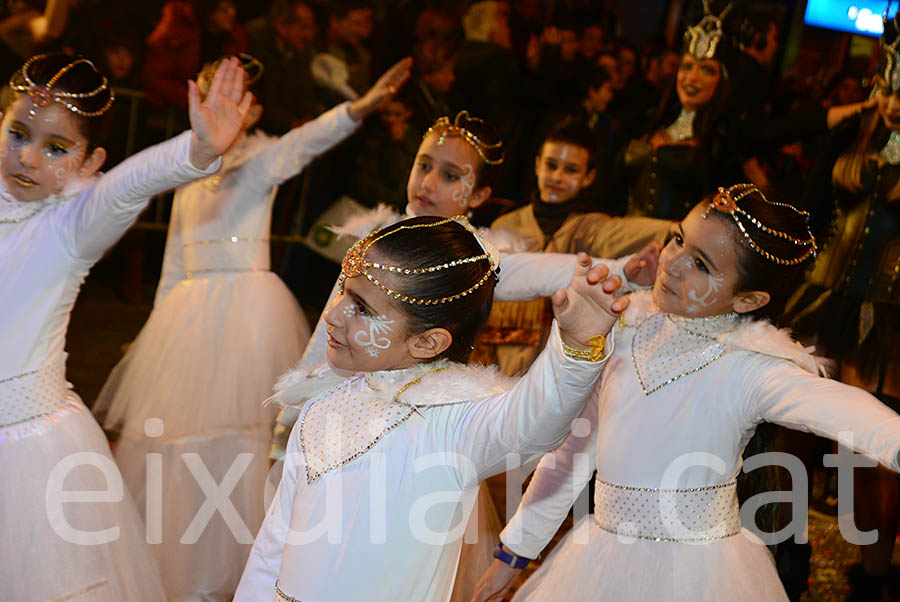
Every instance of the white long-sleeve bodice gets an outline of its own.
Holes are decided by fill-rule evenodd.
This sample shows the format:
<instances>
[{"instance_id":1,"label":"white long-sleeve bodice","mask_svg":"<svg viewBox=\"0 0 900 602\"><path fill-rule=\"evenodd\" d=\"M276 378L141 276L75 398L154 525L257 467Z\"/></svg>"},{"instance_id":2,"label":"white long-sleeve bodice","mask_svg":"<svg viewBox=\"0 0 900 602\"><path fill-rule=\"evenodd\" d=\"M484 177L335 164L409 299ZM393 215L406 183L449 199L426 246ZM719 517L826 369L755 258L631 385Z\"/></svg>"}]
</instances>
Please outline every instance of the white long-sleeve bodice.
<instances>
[{"instance_id":1,"label":"white long-sleeve bodice","mask_svg":"<svg viewBox=\"0 0 900 602\"><path fill-rule=\"evenodd\" d=\"M366 391L366 378L360 373L306 404L290 437L282 481L253 549L235 599L243 602L271 597L276 578L285 593L302 600L396 600L443 601L449 598L462 530L481 479L506 470L507 453L529 454L553 447L567 431L599 371L600 366L564 357L556 329L546 349L526 375L506 392L474 398L478 401L453 403L454 388L467 379L486 378L459 368L440 377L440 382L419 381L404 400L416 404L416 395L448 399L445 405L428 405L412 411L359 456L339 461L329 470L308 472L307 468L334 448L327 440L328 429L317 414L314 425L305 425L306 414L323 410L328 417L351 421L373 401L340 406L340 398L349 391ZM334 404L335 411L315 409L318 404ZM407 379L396 380L395 390ZM337 439L345 443L351 436Z\"/></svg>"},{"instance_id":2,"label":"white long-sleeve bodice","mask_svg":"<svg viewBox=\"0 0 900 602\"><path fill-rule=\"evenodd\" d=\"M595 468L599 480L618 485L645 488L700 488L730 482L742 468L741 454L759 422L767 421L834 439L844 430L853 433L853 448L898 471L897 454L900 447L900 417L865 391L813 374L785 358L804 354L786 344L787 336L772 327L742 333L741 328L754 328L751 322L717 338L723 345L706 359L721 355L697 371L683 376L646 395L635 365L642 366L642 351L635 346L636 328L651 316L661 317L657 310L646 311L648 294L639 293L626 314L626 326L617 331L616 348L608 362L595 396L581 415L591 426L570 434L561 446L543 458L519 509L500 537L518 554L536 558L557 529ZM680 469L676 461L687 459L686 454L699 454ZM673 369L671 375L659 376L660 380L687 372L683 368ZM661 363L665 358L656 353L646 361ZM784 337L779 341L766 341L777 336ZM763 353L766 348L777 353Z\"/></svg>"},{"instance_id":3,"label":"white long-sleeve bodice","mask_svg":"<svg viewBox=\"0 0 900 602\"><path fill-rule=\"evenodd\" d=\"M257 133L245 138L223 156L223 166L219 173L188 184L176 192L169 228L162 273L156 296L156 304L186 275L204 276L218 272L269 269L269 235L272 205L279 185L297 174L317 156L347 137L359 124L350 117L347 102L277 139Z\"/></svg>"},{"instance_id":4,"label":"white long-sleeve bodice","mask_svg":"<svg viewBox=\"0 0 900 602\"><path fill-rule=\"evenodd\" d=\"M64 357L65 337L71 311L80 288L90 268L102 255L132 224L154 195L216 170L220 164L218 160L205 171L194 168L189 161L190 131L137 154L101 177L69 186L61 196L39 202L43 208L25 219L4 219L4 215L13 216L30 203L18 203L0 183L0 278L4 292L0 322L3 344L0 348L0 379L58 364Z\"/></svg>"}]
</instances>

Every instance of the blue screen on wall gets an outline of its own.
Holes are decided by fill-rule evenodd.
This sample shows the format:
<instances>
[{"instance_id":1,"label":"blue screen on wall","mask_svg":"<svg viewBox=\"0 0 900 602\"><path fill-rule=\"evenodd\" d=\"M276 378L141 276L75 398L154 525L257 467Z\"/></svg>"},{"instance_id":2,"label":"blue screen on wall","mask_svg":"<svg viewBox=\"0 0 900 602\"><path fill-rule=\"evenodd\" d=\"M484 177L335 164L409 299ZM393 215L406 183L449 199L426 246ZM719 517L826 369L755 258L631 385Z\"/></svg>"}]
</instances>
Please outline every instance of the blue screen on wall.
<instances>
[{"instance_id":1,"label":"blue screen on wall","mask_svg":"<svg viewBox=\"0 0 900 602\"><path fill-rule=\"evenodd\" d=\"M887 1L867 0L808 0L804 17L804 22L809 25L863 35L878 37L883 33L882 18L883 12L887 5ZM891 18L897 12L898 2L892 2L890 14Z\"/></svg>"}]
</instances>

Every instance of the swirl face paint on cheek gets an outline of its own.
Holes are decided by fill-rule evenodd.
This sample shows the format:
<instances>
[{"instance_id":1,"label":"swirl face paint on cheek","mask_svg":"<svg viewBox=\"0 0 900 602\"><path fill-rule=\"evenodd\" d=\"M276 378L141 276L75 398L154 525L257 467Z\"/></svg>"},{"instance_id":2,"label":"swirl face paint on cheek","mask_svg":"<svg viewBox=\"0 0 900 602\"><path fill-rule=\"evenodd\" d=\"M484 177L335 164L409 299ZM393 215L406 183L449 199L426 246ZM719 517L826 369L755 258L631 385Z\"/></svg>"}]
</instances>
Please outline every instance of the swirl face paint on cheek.
<instances>
[{"instance_id":1,"label":"swirl face paint on cheek","mask_svg":"<svg viewBox=\"0 0 900 602\"><path fill-rule=\"evenodd\" d=\"M718 297L709 298L720 290L724 281L724 274L717 275L707 274L707 289L702 295L698 295L696 290L692 289L688 289L688 297L693 303L687 307L689 312L694 312L698 311L702 308L708 307L714 304L718 301Z\"/></svg>"},{"instance_id":2,"label":"swirl face paint on cheek","mask_svg":"<svg viewBox=\"0 0 900 602\"><path fill-rule=\"evenodd\" d=\"M474 168L469 163L462 166L463 174L460 179L460 184L458 189L453 192L452 199L457 202L461 209L465 209L468 205L475 186L475 177Z\"/></svg>"},{"instance_id":3,"label":"swirl face paint on cheek","mask_svg":"<svg viewBox=\"0 0 900 602\"><path fill-rule=\"evenodd\" d=\"M84 145L78 142L67 147L60 147L63 151L55 150L49 148L44 151L44 159L53 170L55 187L54 192L58 193L62 191L72 177L77 171L82 162L83 156L82 150Z\"/></svg>"},{"instance_id":4,"label":"swirl face paint on cheek","mask_svg":"<svg viewBox=\"0 0 900 602\"><path fill-rule=\"evenodd\" d=\"M354 335L354 340L357 344L366 349L370 356L377 357L380 350L385 350L391 348L392 342L386 335L393 331L391 325L395 322L382 317L375 317L363 316L367 328L357 331Z\"/></svg>"}]
</instances>

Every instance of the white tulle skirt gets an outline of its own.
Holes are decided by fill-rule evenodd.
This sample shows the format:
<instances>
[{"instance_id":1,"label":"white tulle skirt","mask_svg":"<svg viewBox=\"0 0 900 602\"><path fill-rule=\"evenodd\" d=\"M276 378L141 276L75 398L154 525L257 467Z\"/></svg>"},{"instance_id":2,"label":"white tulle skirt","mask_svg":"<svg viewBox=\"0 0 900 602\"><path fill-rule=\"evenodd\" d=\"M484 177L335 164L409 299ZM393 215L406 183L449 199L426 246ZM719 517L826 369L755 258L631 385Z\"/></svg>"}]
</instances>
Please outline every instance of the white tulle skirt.
<instances>
[{"instance_id":1,"label":"white tulle skirt","mask_svg":"<svg viewBox=\"0 0 900 602\"><path fill-rule=\"evenodd\" d=\"M278 377L298 361L309 337L308 325L293 295L276 275L266 271L180 281L153 311L144 328L106 382L94 409L107 428L121 431L114 455L147 523L158 527L159 543L151 542L169 602L201 595L207 599L231 599L265 510L264 485L269 465L268 452L277 408L262 406ZM148 470L148 453L158 464L161 475Z\"/></svg>"},{"instance_id":2,"label":"white tulle skirt","mask_svg":"<svg viewBox=\"0 0 900 602\"><path fill-rule=\"evenodd\" d=\"M536 571L516 593L513 602L532 602L554 600L604 601L610 602L660 600L683 602L762 602L787 601L787 597L779 580L772 557L760 540L745 530L735 536L701 544L675 543L625 539L598 527L590 514L580 520Z\"/></svg>"},{"instance_id":3,"label":"white tulle skirt","mask_svg":"<svg viewBox=\"0 0 900 602\"><path fill-rule=\"evenodd\" d=\"M158 573L145 541L144 525L110 455L107 440L87 408L73 394L69 409L53 418L54 424L45 433L0 441L0 469L4 491L0 498L0 599L12 601L43 601L111 602L130 601L163 602L165 598ZM84 501L65 501L82 495Z\"/></svg>"}]
</instances>

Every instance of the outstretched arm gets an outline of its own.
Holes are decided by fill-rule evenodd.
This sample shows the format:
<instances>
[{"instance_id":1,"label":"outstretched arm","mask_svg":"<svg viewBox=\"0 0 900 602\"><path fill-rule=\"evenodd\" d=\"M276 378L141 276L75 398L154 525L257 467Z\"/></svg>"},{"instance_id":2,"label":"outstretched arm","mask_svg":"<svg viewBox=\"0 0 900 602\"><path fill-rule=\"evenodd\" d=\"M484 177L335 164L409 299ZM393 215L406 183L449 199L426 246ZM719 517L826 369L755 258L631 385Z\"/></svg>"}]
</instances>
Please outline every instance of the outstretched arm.
<instances>
[{"instance_id":1,"label":"outstretched arm","mask_svg":"<svg viewBox=\"0 0 900 602\"><path fill-rule=\"evenodd\" d=\"M412 59L408 57L399 61L386 71L367 92L364 96L350 103L349 108L350 116L357 121L361 121L393 97L411 75Z\"/></svg>"},{"instance_id":2,"label":"outstretched arm","mask_svg":"<svg viewBox=\"0 0 900 602\"><path fill-rule=\"evenodd\" d=\"M490 397L473 404L464 404L455 409L460 415L453 423L452 439L449 447L473 463L480 479L504 471L507 455L540 453L556 447L564 438L592 390L603 365L601 356L592 361L578 357L577 350L587 350L594 346L593 336L609 333L618 316L628 305L628 297L613 297L621 283L617 275L607 279L607 270L602 265L591 269L589 256L581 254L573 281L566 290L559 290L552 296L556 325L547 346L523 378L507 393Z\"/></svg>"},{"instance_id":3,"label":"outstretched arm","mask_svg":"<svg viewBox=\"0 0 900 602\"><path fill-rule=\"evenodd\" d=\"M252 97L243 93L243 72L235 59L229 59L217 72L206 98L201 104L195 85L192 92L191 124L195 129L134 155L103 176L75 202L73 210L60 213L62 242L73 256L91 262L95 261L133 224L152 196L213 172L219 167L219 155L233 142L239 131Z\"/></svg>"}]
</instances>

